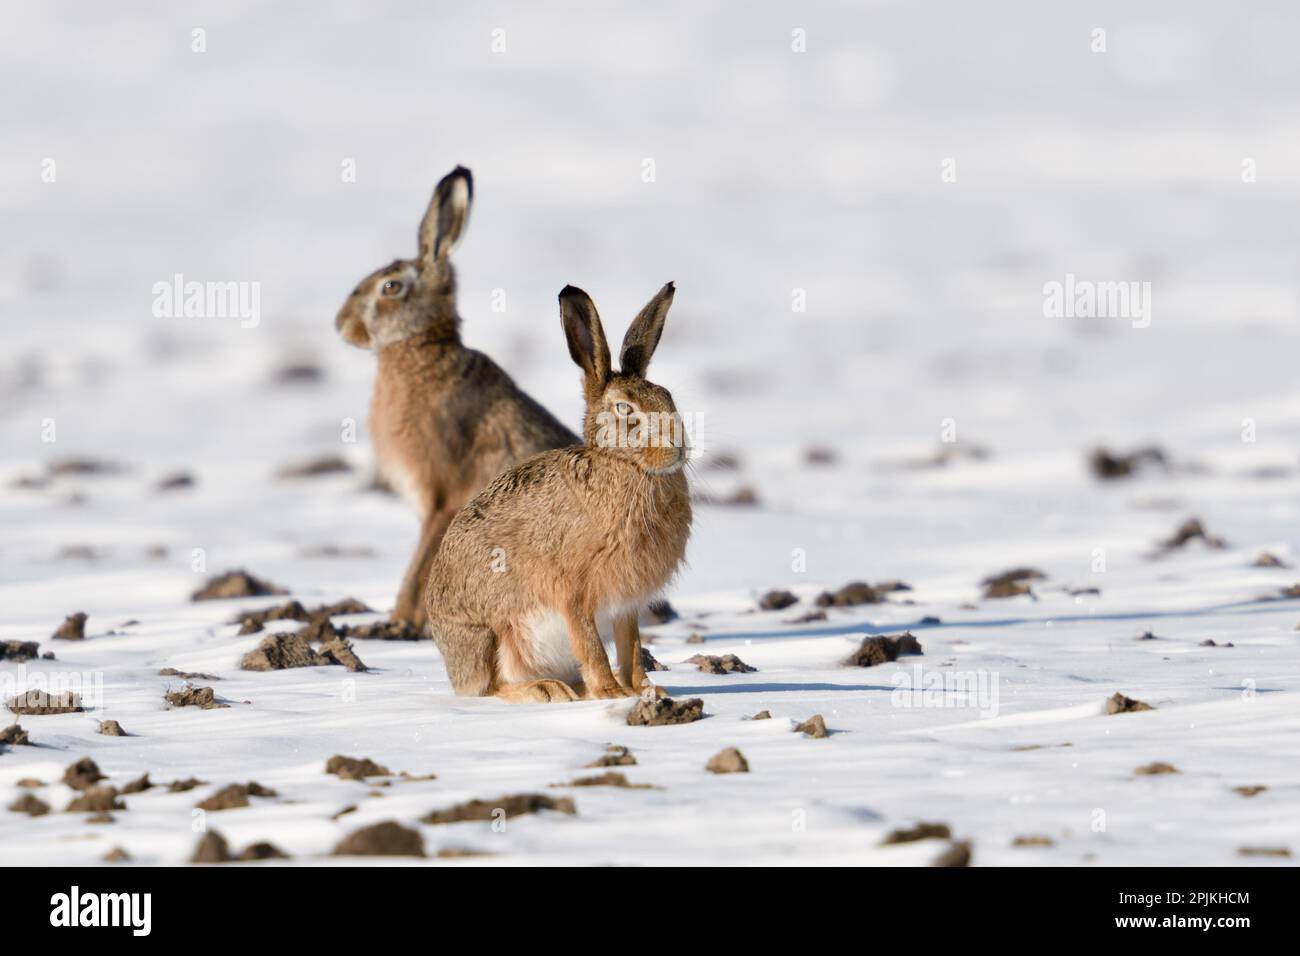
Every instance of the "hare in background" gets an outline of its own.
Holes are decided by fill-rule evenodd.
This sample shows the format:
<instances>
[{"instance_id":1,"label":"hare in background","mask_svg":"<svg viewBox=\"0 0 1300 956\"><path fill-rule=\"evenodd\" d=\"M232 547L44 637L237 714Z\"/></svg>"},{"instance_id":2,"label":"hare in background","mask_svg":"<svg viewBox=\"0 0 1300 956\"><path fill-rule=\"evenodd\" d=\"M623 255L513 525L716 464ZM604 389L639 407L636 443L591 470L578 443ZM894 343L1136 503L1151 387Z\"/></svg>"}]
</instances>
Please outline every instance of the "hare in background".
<instances>
[{"instance_id":1,"label":"hare in background","mask_svg":"<svg viewBox=\"0 0 1300 956\"><path fill-rule=\"evenodd\" d=\"M633 696L651 688L642 666L638 611L667 584L683 560L693 516L684 468L689 453L671 393L643 377L659 340L675 289L670 282L636 316L623 341L620 372L612 372L610 351L595 307L586 293L569 285L560 293L560 309L570 354L584 372L586 445L543 452L499 475L455 517L434 560L425 597L431 634L442 652L454 690L461 695L496 695L516 703ZM619 660L619 680L614 676L597 624L597 615L611 618Z\"/></svg>"},{"instance_id":2,"label":"hare in background","mask_svg":"<svg viewBox=\"0 0 1300 956\"><path fill-rule=\"evenodd\" d=\"M465 230L473 194L471 171L459 166L439 182L419 229L418 257L396 260L365 277L346 300L336 319L336 328L348 343L375 351L379 362L370 414L370 433L381 475L419 514L422 524L419 543L398 592L393 618L422 629L426 616L421 594L429 568L447 527L461 506L504 469L541 451L577 444L580 439L519 388L509 376L486 355L461 344L456 296L456 276L449 257Z\"/></svg>"}]
</instances>

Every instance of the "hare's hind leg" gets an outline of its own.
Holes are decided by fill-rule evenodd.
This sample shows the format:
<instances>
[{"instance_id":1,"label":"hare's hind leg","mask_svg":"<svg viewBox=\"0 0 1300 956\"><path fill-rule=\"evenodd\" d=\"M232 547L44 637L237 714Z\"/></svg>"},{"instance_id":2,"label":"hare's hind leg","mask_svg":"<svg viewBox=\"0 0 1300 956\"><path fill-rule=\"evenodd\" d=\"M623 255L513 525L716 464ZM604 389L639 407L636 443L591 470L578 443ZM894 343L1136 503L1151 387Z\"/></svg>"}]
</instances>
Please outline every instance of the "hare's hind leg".
<instances>
[{"instance_id":1,"label":"hare's hind leg","mask_svg":"<svg viewBox=\"0 0 1300 956\"><path fill-rule=\"evenodd\" d=\"M495 693L498 682L496 663L498 641L496 635L490 627L432 618L428 626L435 642L443 656L450 681L456 693L462 696L489 696Z\"/></svg>"},{"instance_id":2,"label":"hare's hind leg","mask_svg":"<svg viewBox=\"0 0 1300 956\"><path fill-rule=\"evenodd\" d=\"M430 570L443 536L455 512L444 509L431 515L424 522L419 543L401 583L391 618L395 621L405 621L418 629L423 628L427 620L427 613L424 597Z\"/></svg>"},{"instance_id":3,"label":"hare's hind leg","mask_svg":"<svg viewBox=\"0 0 1300 956\"><path fill-rule=\"evenodd\" d=\"M533 681L503 684L496 688L496 696L511 703L538 703L575 701L579 699L579 694L565 682L553 679L540 679Z\"/></svg>"}]
</instances>

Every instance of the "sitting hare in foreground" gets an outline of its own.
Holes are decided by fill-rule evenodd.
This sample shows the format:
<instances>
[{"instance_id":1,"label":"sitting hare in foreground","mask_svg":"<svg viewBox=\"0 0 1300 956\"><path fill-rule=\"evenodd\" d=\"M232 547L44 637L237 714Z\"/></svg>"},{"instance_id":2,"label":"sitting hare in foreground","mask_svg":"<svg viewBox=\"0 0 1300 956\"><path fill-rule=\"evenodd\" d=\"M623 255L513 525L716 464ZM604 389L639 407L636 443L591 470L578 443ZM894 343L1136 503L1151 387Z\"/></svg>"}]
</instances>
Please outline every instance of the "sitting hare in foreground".
<instances>
[{"instance_id":1,"label":"sitting hare in foreground","mask_svg":"<svg viewBox=\"0 0 1300 956\"><path fill-rule=\"evenodd\" d=\"M576 444L580 441L483 353L465 347L460 341L455 274L449 256L464 231L473 194L471 172L459 166L439 182L420 227L418 258L391 262L363 279L339 311L335 326L348 343L377 352L378 365L370 416L370 431L380 472L419 514L422 524L421 538L398 593L393 618L422 628L426 618L420 594L444 531L462 505L505 468L540 451Z\"/></svg>"},{"instance_id":2,"label":"sitting hare in foreground","mask_svg":"<svg viewBox=\"0 0 1300 956\"><path fill-rule=\"evenodd\" d=\"M670 392L644 378L675 292L671 282L636 316L623 341L620 372L612 373L610 353L596 309L586 293L569 285L560 294L560 309L570 354L584 372L586 445L543 452L501 474L455 516L433 564L425 596L430 630L444 658L454 690L460 695L496 695L516 703L633 696L650 687L642 665L637 612L666 585L683 560L692 518L685 466L688 453ZM621 679L614 677L596 622L597 614L612 617Z\"/></svg>"}]
</instances>

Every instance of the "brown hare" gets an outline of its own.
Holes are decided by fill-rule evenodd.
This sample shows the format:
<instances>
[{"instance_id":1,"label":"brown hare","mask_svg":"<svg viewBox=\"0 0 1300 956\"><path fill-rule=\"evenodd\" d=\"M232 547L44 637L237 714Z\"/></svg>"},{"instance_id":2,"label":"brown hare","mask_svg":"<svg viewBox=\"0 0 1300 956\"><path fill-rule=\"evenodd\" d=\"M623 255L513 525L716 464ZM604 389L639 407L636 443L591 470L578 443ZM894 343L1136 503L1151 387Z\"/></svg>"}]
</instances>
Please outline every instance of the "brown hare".
<instances>
[{"instance_id":1,"label":"brown hare","mask_svg":"<svg viewBox=\"0 0 1300 956\"><path fill-rule=\"evenodd\" d=\"M641 662L638 611L669 582L684 558L692 517L685 465L688 452L673 399L667 390L644 379L645 370L659 341L675 290L670 282L638 314L624 338L619 373L612 372L610 353L596 309L586 293L569 285L560 294L560 309L570 354L584 372L586 445L543 452L499 475L454 518L434 562L425 594L431 632L444 658L453 688L460 695L496 695L516 703L633 696L651 688ZM597 614L612 619L621 679L615 679L597 626Z\"/></svg>"},{"instance_id":2,"label":"brown hare","mask_svg":"<svg viewBox=\"0 0 1300 956\"><path fill-rule=\"evenodd\" d=\"M362 280L339 311L335 325L347 342L377 352L378 366L370 414L370 432L380 472L419 514L422 524L421 538L398 592L393 618L421 628L426 618L420 592L444 531L461 506L505 468L540 451L576 444L580 439L519 388L489 357L461 344L456 296L456 276L449 256L464 232L473 195L471 172L459 166L439 182L420 226L418 257L383 266Z\"/></svg>"}]
</instances>

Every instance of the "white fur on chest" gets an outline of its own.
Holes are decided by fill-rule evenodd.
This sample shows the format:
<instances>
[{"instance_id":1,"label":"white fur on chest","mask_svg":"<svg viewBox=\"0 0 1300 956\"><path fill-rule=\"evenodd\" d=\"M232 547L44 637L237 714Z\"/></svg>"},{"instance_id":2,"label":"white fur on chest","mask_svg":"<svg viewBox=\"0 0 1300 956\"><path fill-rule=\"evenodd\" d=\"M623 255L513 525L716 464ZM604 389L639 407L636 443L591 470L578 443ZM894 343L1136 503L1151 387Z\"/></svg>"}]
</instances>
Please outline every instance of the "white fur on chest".
<instances>
[{"instance_id":1,"label":"white fur on chest","mask_svg":"<svg viewBox=\"0 0 1300 956\"><path fill-rule=\"evenodd\" d=\"M503 655L499 661L501 676L508 682L523 682L547 678L573 683L581 681L581 668L573 652L567 623L563 615L549 609L537 609L521 622L520 635L527 654L527 660L521 669ZM598 612L596 618L597 629L606 645L612 641L614 620L643 606L644 600L611 606Z\"/></svg>"},{"instance_id":2,"label":"white fur on chest","mask_svg":"<svg viewBox=\"0 0 1300 956\"><path fill-rule=\"evenodd\" d=\"M402 499L423 518L426 517L427 503L414 470L409 468L401 461L381 461L381 472L386 480L397 494Z\"/></svg>"}]
</instances>

